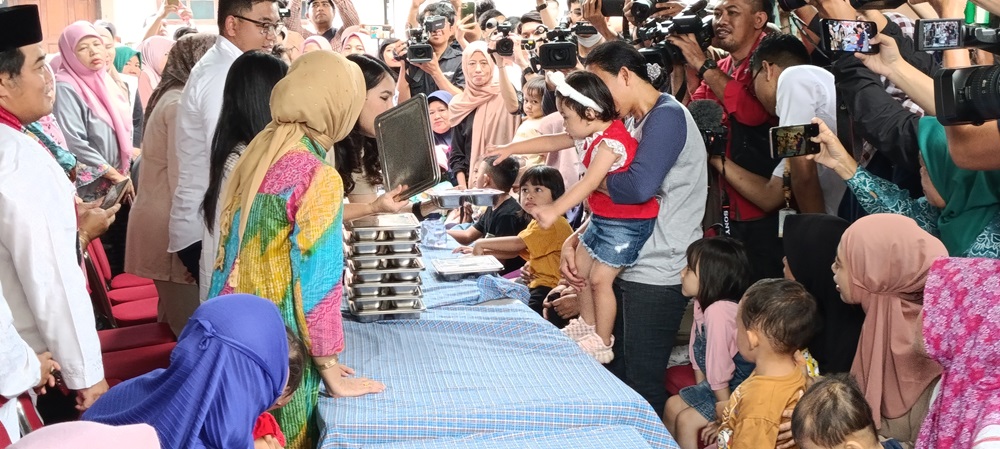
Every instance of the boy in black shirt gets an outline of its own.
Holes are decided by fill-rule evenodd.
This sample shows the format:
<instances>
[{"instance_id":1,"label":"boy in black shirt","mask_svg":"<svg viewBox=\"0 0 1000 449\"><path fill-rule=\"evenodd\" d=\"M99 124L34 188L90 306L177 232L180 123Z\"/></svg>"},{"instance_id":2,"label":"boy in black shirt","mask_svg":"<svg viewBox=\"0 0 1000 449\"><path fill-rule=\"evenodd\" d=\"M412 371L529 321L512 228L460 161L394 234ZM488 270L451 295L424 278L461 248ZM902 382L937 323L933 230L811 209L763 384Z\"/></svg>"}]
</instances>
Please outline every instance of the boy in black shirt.
<instances>
[{"instance_id":1,"label":"boy in black shirt","mask_svg":"<svg viewBox=\"0 0 1000 449\"><path fill-rule=\"evenodd\" d=\"M508 158L495 165L496 156L484 159L481 163L479 173L478 188L495 189L504 192L495 198L493 206L489 207L479 220L467 229L452 229L448 231L449 235L462 245L467 245L457 248L455 252L472 253L471 243L481 238L516 236L526 228L531 219L523 210L515 198L511 197L509 193L517 178L521 166L515 158ZM504 265L503 275L516 270L524 265L524 260L517 255L508 259L501 259Z\"/></svg>"}]
</instances>

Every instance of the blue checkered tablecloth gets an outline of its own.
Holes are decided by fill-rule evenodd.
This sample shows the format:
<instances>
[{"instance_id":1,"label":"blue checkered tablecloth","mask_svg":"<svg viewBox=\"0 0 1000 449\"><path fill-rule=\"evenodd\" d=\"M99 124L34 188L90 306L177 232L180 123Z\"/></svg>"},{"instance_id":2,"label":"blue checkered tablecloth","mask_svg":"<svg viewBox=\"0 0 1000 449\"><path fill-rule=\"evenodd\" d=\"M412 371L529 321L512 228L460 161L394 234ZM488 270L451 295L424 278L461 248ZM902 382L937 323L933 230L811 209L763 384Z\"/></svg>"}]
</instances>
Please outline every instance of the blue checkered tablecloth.
<instances>
[{"instance_id":1,"label":"blue checkered tablecloth","mask_svg":"<svg viewBox=\"0 0 1000 449\"><path fill-rule=\"evenodd\" d=\"M321 448L391 447L396 448L463 447L481 448L532 447L575 447L639 448L647 446L630 444L636 437L620 428L631 428L649 448L674 448L678 447L647 402L586 354L571 340L521 302L505 301L482 304L475 281L443 282L437 278L428 262L434 257L450 257L450 250L424 250L424 301L428 308L418 320L381 321L364 324L345 318L346 349L341 355L341 362L356 369L359 375L383 381L388 387L383 393L356 398L320 398L318 417L322 431ZM568 444L567 439L575 436L588 441L599 441L597 434L605 440L600 445Z\"/></svg>"},{"instance_id":2,"label":"blue checkered tablecloth","mask_svg":"<svg viewBox=\"0 0 1000 449\"><path fill-rule=\"evenodd\" d=\"M424 440L368 446L369 449L540 449L605 449L614 448L643 449L651 447L633 427L623 426L603 426L576 428L548 434L540 432L494 434L463 438Z\"/></svg>"}]
</instances>

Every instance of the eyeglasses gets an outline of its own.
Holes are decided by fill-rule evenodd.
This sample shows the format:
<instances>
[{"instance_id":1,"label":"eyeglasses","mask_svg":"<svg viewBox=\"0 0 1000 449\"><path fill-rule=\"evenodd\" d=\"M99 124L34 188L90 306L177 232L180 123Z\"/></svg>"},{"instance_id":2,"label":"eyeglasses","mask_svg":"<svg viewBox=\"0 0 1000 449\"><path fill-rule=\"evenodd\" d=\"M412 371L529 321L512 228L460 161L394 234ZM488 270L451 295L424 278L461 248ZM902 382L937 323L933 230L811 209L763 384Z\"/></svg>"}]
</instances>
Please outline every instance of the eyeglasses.
<instances>
[{"instance_id":1,"label":"eyeglasses","mask_svg":"<svg viewBox=\"0 0 1000 449\"><path fill-rule=\"evenodd\" d=\"M261 34L265 36L269 35L277 36L277 29L279 25L278 23L275 23L259 21L247 18L240 15L233 15L237 18L253 24L257 26L260 30Z\"/></svg>"}]
</instances>

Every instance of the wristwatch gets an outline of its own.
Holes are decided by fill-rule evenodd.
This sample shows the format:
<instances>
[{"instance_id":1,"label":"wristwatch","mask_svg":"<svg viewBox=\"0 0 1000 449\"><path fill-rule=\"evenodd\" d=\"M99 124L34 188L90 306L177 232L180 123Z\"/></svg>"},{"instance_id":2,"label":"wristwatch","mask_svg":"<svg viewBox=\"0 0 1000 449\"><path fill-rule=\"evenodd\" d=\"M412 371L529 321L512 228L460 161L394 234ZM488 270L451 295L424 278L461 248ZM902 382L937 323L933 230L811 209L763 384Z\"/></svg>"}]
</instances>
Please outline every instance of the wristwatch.
<instances>
[{"instance_id":1,"label":"wristwatch","mask_svg":"<svg viewBox=\"0 0 1000 449\"><path fill-rule=\"evenodd\" d=\"M709 70L714 69L718 69L718 65L714 59L706 59L705 61L698 71L699 78L703 78L705 73Z\"/></svg>"},{"instance_id":2,"label":"wristwatch","mask_svg":"<svg viewBox=\"0 0 1000 449\"><path fill-rule=\"evenodd\" d=\"M535 9L538 12L540 12L544 10L548 7L548 2L546 1L541 4L537 5Z\"/></svg>"}]
</instances>

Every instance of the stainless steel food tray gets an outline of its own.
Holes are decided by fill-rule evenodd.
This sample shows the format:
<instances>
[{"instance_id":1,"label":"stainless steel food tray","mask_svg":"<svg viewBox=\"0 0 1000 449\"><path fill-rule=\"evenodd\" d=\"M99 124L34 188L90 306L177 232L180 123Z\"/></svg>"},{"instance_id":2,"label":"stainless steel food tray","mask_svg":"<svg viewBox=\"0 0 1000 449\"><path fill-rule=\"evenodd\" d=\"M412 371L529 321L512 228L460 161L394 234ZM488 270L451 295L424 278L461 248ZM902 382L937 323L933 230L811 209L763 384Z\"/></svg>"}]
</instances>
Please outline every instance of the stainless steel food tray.
<instances>
[{"instance_id":1,"label":"stainless steel food tray","mask_svg":"<svg viewBox=\"0 0 1000 449\"><path fill-rule=\"evenodd\" d=\"M420 94L375 117L375 131L384 182L387 191L391 191L401 185L408 186L399 197L409 198L440 183L440 169L438 165L430 121L426 96Z\"/></svg>"}]
</instances>

